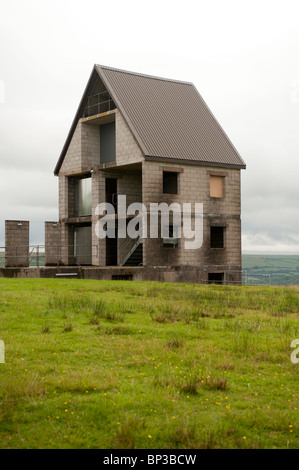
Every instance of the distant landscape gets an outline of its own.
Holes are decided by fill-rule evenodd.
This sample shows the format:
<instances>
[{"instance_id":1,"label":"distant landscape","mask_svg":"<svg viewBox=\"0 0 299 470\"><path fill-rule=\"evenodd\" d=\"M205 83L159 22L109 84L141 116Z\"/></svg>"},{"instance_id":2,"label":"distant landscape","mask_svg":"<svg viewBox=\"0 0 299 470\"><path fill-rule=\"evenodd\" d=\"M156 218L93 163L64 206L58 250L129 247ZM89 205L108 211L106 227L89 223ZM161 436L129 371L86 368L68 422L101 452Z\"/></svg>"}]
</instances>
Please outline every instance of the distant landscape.
<instances>
[{"instance_id":1,"label":"distant landscape","mask_svg":"<svg viewBox=\"0 0 299 470\"><path fill-rule=\"evenodd\" d=\"M242 268L246 273L246 284L278 285L295 285L299 284L299 255L242 255Z\"/></svg>"}]
</instances>

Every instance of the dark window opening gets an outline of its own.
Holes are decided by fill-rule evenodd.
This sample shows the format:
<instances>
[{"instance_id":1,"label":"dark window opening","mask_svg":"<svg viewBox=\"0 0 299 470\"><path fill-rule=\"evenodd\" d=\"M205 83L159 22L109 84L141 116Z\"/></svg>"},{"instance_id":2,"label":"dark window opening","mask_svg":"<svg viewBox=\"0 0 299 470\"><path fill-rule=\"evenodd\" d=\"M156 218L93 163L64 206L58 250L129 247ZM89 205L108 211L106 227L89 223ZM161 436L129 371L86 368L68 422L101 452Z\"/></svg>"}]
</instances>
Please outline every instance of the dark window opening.
<instances>
[{"instance_id":1,"label":"dark window opening","mask_svg":"<svg viewBox=\"0 0 299 470\"><path fill-rule=\"evenodd\" d=\"M117 179L113 178L106 178L106 202L112 204L116 214L117 212Z\"/></svg>"},{"instance_id":2,"label":"dark window opening","mask_svg":"<svg viewBox=\"0 0 299 470\"><path fill-rule=\"evenodd\" d=\"M174 172L171 172L163 171L163 193L170 194L178 194L178 173Z\"/></svg>"},{"instance_id":3,"label":"dark window opening","mask_svg":"<svg viewBox=\"0 0 299 470\"><path fill-rule=\"evenodd\" d=\"M210 228L210 247L213 248L224 248L224 237L225 227L213 226L211 227Z\"/></svg>"},{"instance_id":4,"label":"dark window opening","mask_svg":"<svg viewBox=\"0 0 299 470\"><path fill-rule=\"evenodd\" d=\"M111 122L100 126L100 164L115 162L116 158L115 143L115 122Z\"/></svg>"},{"instance_id":5,"label":"dark window opening","mask_svg":"<svg viewBox=\"0 0 299 470\"><path fill-rule=\"evenodd\" d=\"M124 274L122 275L112 275L111 279L114 280L128 281L132 281L133 279L133 275L131 274Z\"/></svg>"},{"instance_id":6,"label":"dark window opening","mask_svg":"<svg viewBox=\"0 0 299 470\"><path fill-rule=\"evenodd\" d=\"M117 238L112 238L106 237L106 266L117 266L117 257L118 259L117 250Z\"/></svg>"},{"instance_id":7,"label":"dark window opening","mask_svg":"<svg viewBox=\"0 0 299 470\"><path fill-rule=\"evenodd\" d=\"M224 273L223 272L221 273L208 273L208 283L211 284L213 283L218 284L223 284L224 277Z\"/></svg>"}]
</instances>

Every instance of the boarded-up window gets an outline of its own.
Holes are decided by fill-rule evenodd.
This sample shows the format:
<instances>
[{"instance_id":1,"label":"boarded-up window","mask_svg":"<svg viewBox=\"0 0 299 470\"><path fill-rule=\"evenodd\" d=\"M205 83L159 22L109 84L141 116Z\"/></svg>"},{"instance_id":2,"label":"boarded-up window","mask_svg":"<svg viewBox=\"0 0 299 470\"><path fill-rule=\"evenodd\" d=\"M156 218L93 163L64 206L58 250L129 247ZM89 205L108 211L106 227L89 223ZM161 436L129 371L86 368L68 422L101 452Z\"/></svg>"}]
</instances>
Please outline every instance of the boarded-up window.
<instances>
[{"instance_id":1,"label":"boarded-up window","mask_svg":"<svg viewBox=\"0 0 299 470\"><path fill-rule=\"evenodd\" d=\"M223 185L224 177L222 176L210 175L210 197L214 197L221 198L223 197Z\"/></svg>"}]
</instances>

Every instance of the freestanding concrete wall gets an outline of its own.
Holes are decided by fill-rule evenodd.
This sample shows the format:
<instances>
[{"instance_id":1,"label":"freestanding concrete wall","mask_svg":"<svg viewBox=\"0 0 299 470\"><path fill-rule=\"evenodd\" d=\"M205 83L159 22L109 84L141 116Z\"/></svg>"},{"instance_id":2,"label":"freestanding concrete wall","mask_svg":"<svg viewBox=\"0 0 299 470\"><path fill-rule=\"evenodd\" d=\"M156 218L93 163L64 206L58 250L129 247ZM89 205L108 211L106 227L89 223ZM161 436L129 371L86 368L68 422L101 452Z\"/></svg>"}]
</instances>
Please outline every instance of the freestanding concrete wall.
<instances>
[{"instance_id":1,"label":"freestanding concrete wall","mask_svg":"<svg viewBox=\"0 0 299 470\"><path fill-rule=\"evenodd\" d=\"M45 266L55 266L61 264L61 227L59 222L46 221L45 224Z\"/></svg>"},{"instance_id":2,"label":"freestanding concrete wall","mask_svg":"<svg viewBox=\"0 0 299 470\"><path fill-rule=\"evenodd\" d=\"M29 266L29 221L25 221L5 220L5 267L25 267Z\"/></svg>"}]
</instances>

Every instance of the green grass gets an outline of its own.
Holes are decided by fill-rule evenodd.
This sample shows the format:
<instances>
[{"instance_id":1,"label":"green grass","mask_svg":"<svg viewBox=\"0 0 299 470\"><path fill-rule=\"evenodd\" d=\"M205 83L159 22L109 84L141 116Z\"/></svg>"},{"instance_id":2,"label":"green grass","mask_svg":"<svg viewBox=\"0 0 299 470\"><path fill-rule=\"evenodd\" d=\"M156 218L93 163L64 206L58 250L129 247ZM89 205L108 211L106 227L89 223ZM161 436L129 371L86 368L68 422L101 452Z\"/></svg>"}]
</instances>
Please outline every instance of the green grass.
<instances>
[{"instance_id":1,"label":"green grass","mask_svg":"<svg viewBox=\"0 0 299 470\"><path fill-rule=\"evenodd\" d=\"M291 341L299 337L299 289L275 287L239 287L152 283L148 282L26 279L0 279L0 338L5 342L5 363L0 365L0 448L99 448L106 449L121 448L156 449L197 448L299 448L298 365L291 362Z\"/></svg>"}]
</instances>

